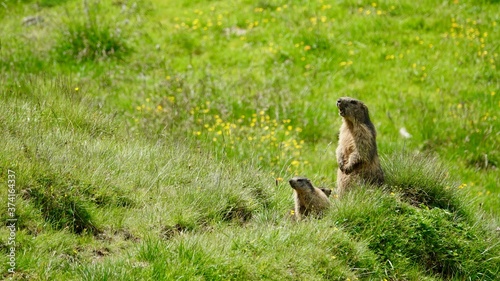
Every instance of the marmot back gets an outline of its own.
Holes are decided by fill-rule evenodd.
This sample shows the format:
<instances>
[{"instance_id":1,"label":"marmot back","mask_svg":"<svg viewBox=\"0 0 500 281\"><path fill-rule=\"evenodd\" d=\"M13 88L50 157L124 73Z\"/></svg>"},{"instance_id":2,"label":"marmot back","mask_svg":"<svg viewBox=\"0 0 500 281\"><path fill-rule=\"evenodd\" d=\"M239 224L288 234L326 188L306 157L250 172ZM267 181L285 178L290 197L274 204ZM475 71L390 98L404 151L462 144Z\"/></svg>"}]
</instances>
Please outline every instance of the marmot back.
<instances>
[{"instance_id":1,"label":"marmot back","mask_svg":"<svg viewBox=\"0 0 500 281\"><path fill-rule=\"evenodd\" d=\"M341 97L337 102L340 116L342 116L342 123L339 136L339 144L336 150L336 154L338 166L337 178L338 194L341 195L355 184L367 183L381 185L384 181L384 174L381 167L377 151L376 138L376 131L374 126L369 117L368 109L364 103L358 100L347 97Z\"/></svg>"},{"instance_id":2,"label":"marmot back","mask_svg":"<svg viewBox=\"0 0 500 281\"><path fill-rule=\"evenodd\" d=\"M295 177L289 180L289 182L294 191L295 207L295 216L298 221L304 216L312 214L317 215L321 215L322 211L330 207L330 202L328 197L331 193L331 189L321 189L314 187L309 179L302 177Z\"/></svg>"}]
</instances>

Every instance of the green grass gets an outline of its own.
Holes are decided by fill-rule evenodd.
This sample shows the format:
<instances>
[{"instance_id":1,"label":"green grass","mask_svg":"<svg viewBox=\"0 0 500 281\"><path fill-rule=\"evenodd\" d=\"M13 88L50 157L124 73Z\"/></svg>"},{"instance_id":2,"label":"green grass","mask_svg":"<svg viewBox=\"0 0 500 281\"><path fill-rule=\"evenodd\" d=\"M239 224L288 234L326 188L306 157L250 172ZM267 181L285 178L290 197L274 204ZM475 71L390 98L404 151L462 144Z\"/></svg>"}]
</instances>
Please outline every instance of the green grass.
<instances>
[{"instance_id":1,"label":"green grass","mask_svg":"<svg viewBox=\"0 0 500 281\"><path fill-rule=\"evenodd\" d=\"M84 14L83 19L74 19L76 15L72 15L68 22L64 23L66 30L61 31L55 47L55 56L58 60L63 62L67 60L79 62L105 60L111 57L118 58L122 58L126 53L130 51L121 32L119 25L113 26L105 21L112 20L100 15L99 4L89 5L84 1Z\"/></svg>"},{"instance_id":2,"label":"green grass","mask_svg":"<svg viewBox=\"0 0 500 281\"><path fill-rule=\"evenodd\" d=\"M0 228L1 278L17 280L283 280L495 280L500 273L500 239L496 228L500 226L500 179L498 175L500 138L498 58L500 7L495 1L340 1L335 3L274 1L89 1L11 1L0 7L0 124L3 136L0 158L1 178L5 180L0 195L7 206L7 176L9 168L16 173L16 274L8 274L9 229ZM295 175L307 176L317 185L335 189L337 132L341 122L335 103L340 96L353 96L366 102L378 132L378 143L387 182L381 189L362 187L343 198L321 219L294 222L289 211L293 209L292 192L286 180ZM26 16L39 16L44 20L33 25L22 24ZM412 135L405 140L398 132L403 127ZM7 223L8 213L3 211L0 219Z\"/></svg>"}]
</instances>

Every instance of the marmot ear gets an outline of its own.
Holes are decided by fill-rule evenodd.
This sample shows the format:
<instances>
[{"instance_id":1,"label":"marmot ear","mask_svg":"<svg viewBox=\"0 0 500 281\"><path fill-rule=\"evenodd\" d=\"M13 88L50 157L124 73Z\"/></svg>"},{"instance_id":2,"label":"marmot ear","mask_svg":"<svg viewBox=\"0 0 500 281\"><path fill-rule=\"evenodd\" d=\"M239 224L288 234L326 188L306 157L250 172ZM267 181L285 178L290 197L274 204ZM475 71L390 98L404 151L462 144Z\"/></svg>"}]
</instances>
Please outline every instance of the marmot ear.
<instances>
[{"instance_id":1,"label":"marmot ear","mask_svg":"<svg viewBox=\"0 0 500 281\"><path fill-rule=\"evenodd\" d=\"M366 113L368 113L368 107L363 103L362 105L364 110L365 110Z\"/></svg>"},{"instance_id":2,"label":"marmot ear","mask_svg":"<svg viewBox=\"0 0 500 281\"><path fill-rule=\"evenodd\" d=\"M331 189L325 188L320 188L320 189L327 197L331 195L332 191Z\"/></svg>"}]
</instances>

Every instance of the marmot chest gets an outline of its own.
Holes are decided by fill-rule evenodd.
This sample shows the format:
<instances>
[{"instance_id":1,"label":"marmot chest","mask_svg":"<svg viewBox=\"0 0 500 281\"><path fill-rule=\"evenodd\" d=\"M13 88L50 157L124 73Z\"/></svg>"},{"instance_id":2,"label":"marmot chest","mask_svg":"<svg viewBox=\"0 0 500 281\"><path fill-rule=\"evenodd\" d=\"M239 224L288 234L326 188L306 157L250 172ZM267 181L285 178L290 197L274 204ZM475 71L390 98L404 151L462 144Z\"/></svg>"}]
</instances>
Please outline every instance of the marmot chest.
<instances>
[{"instance_id":1,"label":"marmot chest","mask_svg":"<svg viewBox=\"0 0 500 281\"><path fill-rule=\"evenodd\" d=\"M340 132L339 139L339 144L337 152L338 152L337 156L342 156L342 161L347 161L350 155L355 152L359 154L363 160L367 160L373 157L373 151L376 151L375 144L375 137L373 133L365 126L361 125L354 128L346 126L342 127Z\"/></svg>"}]
</instances>

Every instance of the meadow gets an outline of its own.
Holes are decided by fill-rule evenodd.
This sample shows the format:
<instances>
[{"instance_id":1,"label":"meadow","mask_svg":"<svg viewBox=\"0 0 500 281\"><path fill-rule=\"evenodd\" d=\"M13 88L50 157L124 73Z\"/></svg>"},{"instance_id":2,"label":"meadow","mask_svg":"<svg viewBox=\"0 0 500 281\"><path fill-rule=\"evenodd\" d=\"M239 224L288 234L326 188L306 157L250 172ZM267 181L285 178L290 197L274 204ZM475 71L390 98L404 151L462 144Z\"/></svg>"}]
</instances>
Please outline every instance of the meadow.
<instances>
[{"instance_id":1,"label":"meadow","mask_svg":"<svg viewBox=\"0 0 500 281\"><path fill-rule=\"evenodd\" d=\"M0 124L3 136L0 157L2 211L0 217L5 226L0 229L0 278L18 280L494 280L500 276L500 119L500 83L498 49L500 45L500 4L496 0L406 1L321 1L188 1L13 0L0 2ZM317 185L335 189L337 163L334 155L341 121L336 105L337 97L352 96L367 103L377 134L378 147L386 177L384 187L361 186L341 199L332 196L333 207L320 219L292 220L292 190L286 181L295 175L307 176Z\"/></svg>"}]
</instances>

